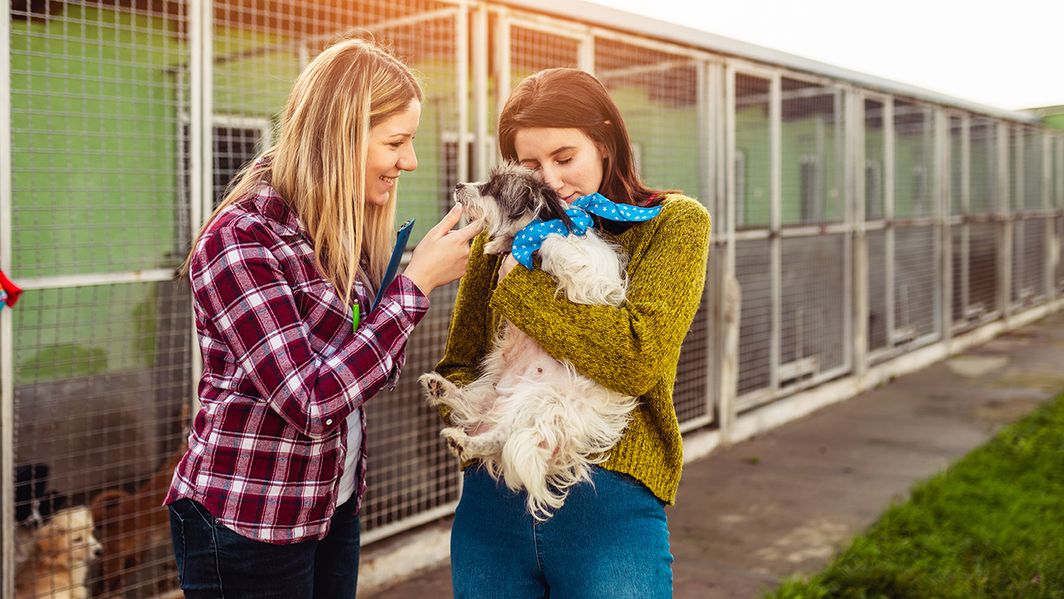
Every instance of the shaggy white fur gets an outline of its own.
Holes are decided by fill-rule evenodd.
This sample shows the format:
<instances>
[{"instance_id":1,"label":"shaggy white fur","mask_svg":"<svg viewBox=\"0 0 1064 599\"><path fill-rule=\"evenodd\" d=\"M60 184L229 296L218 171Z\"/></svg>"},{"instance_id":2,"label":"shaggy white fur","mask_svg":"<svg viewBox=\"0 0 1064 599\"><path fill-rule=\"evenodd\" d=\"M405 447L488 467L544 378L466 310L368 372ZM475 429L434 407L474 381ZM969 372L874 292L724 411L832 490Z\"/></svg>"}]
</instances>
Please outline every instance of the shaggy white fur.
<instances>
[{"instance_id":1,"label":"shaggy white fur","mask_svg":"<svg viewBox=\"0 0 1064 599\"><path fill-rule=\"evenodd\" d=\"M481 366L482 377L461 389L437 373L428 373L419 378L432 405L449 407L451 425L440 432L461 460L479 460L495 478L501 478L510 489L527 491L527 508L534 518L544 521L563 505L571 486L590 479L590 466L605 461L611 448L619 441L638 399L612 391L576 371L569 363L554 360L533 339L510 323L505 324ZM509 253L515 233L534 218L549 218L566 207L551 188L537 181L530 170L507 165L495 171L487 183L460 185L454 196L476 218L483 218L490 237L485 253ZM585 235L549 235L540 248L541 268L556 279L559 291L574 303L621 306L626 293L625 256L590 229Z\"/></svg>"}]
</instances>

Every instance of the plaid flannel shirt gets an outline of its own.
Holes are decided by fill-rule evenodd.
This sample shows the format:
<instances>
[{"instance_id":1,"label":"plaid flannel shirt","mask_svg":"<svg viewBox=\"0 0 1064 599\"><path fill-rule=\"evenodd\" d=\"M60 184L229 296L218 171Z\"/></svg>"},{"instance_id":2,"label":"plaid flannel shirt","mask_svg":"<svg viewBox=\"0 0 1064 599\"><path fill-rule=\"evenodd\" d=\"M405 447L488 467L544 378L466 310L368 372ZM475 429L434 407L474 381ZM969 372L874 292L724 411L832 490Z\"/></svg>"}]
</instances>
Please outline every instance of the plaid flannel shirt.
<instances>
[{"instance_id":1,"label":"plaid flannel shirt","mask_svg":"<svg viewBox=\"0 0 1064 599\"><path fill-rule=\"evenodd\" d=\"M334 288L315 266L313 249L298 218L271 186L263 185L255 196L220 213L199 241L190 265L196 324L204 365L198 390L201 406L190 431L189 448L175 470L165 505L186 496L203 504L218 522L252 539L280 544L323 538L328 532L347 452L347 417L358 408L362 432L355 509L359 511L365 488L366 441L363 403L385 386L393 390L405 357L406 338L428 310L428 300L410 279L400 274L386 290L379 306L353 332L351 307L343 304ZM359 282L355 295L365 311L372 298Z\"/></svg>"}]
</instances>

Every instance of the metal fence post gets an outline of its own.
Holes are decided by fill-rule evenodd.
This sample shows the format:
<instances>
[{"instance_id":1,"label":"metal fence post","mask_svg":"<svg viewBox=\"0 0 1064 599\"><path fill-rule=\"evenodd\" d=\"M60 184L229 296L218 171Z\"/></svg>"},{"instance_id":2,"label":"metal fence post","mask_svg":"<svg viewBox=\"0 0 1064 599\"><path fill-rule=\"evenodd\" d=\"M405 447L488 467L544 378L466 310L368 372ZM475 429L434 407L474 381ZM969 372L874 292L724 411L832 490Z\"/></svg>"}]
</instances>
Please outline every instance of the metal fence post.
<instances>
[{"instance_id":1,"label":"metal fence post","mask_svg":"<svg viewBox=\"0 0 1064 599\"><path fill-rule=\"evenodd\" d=\"M1042 209L1046 215L1043 221L1045 259L1043 273L1044 287L1047 301L1053 300L1055 287L1055 262L1053 253L1056 224L1052 194L1054 178L1052 170L1053 166L1053 140L1048 133L1042 132L1042 163L1041 167L1042 203Z\"/></svg>"},{"instance_id":2,"label":"metal fence post","mask_svg":"<svg viewBox=\"0 0 1064 599\"><path fill-rule=\"evenodd\" d=\"M455 40L456 80L458 124L457 181L469 181L470 168L468 147L470 147L469 122L470 39L469 20L469 7L468 0L459 0L458 11L455 17Z\"/></svg>"},{"instance_id":3,"label":"metal fence post","mask_svg":"<svg viewBox=\"0 0 1064 599\"><path fill-rule=\"evenodd\" d=\"M939 292L935 293L935 301L939 304L936 312L936 328L941 338L948 341L952 336L952 314L953 292L951 212L951 183L950 136L949 117L941 107L934 110L934 153L936 166L933 170L934 174L935 217L938 221L936 228L940 253L938 264L941 283Z\"/></svg>"},{"instance_id":4,"label":"metal fence post","mask_svg":"<svg viewBox=\"0 0 1064 599\"><path fill-rule=\"evenodd\" d=\"M0 310L0 542L0 596L9 597L14 595L14 467L14 435L13 334L12 310ZM5 0L0 18L0 269L12 275L12 238L11 128L10 25L11 3Z\"/></svg>"},{"instance_id":5,"label":"metal fence post","mask_svg":"<svg viewBox=\"0 0 1064 599\"><path fill-rule=\"evenodd\" d=\"M1008 125L1000 121L996 126L997 178L996 182L997 202L993 209L997 213L998 231L998 304L1006 323L1013 310L1011 304L1012 246L1013 240L1010 207L1008 145L1010 137Z\"/></svg>"},{"instance_id":6,"label":"metal fence post","mask_svg":"<svg viewBox=\"0 0 1064 599\"><path fill-rule=\"evenodd\" d=\"M782 308L782 238L781 234L782 222L782 85L780 73L772 75L770 90L770 108L769 113L771 180L769 237L770 251L771 324L770 343L770 387L775 393L780 387Z\"/></svg>"},{"instance_id":7,"label":"metal fence post","mask_svg":"<svg viewBox=\"0 0 1064 599\"><path fill-rule=\"evenodd\" d=\"M472 176L476 181L486 180L491 159L487 152L492 145L488 141L489 129L489 94L488 90L490 76L487 57L492 50L489 46L488 24L489 18L487 7L479 4L474 15L472 36L473 82L473 115L475 139L475 165Z\"/></svg>"},{"instance_id":8,"label":"metal fence post","mask_svg":"<svg viewBox=\"0 0 1064 599\"><path fill-rule=\"evenodd\" d=\"M851 344L853 372L860 377L868 371L869 337L869 299L868 244L865 222L867 218L865 191L865 132L864 95L852 91L847 94L848 141L846 154L850 161L846 168L848 183L847 187L850 209L850 221L853 228L853 279L852 283L853 305L851 316L853 323L853 331Z\"/></svg>"}]
</instances>

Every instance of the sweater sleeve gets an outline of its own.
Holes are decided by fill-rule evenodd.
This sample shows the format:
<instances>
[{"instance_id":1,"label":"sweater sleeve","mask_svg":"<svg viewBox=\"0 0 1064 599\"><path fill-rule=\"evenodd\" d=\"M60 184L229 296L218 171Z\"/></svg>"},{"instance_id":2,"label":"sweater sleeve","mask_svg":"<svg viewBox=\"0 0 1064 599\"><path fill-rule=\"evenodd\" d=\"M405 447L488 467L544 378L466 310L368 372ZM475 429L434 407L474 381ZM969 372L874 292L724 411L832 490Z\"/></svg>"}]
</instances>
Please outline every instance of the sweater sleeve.
<instances>
[{"instance_id":1,"label":"sweater sleeve","mask_svg":"<svg viewBox=\"0 0 1064 599\"><path fill-rule=\"evenodd\" d=\"M703 206L688 198L675 198L668 202L660 215L644 225L656 228L633 250L628 269L629 284L626 300L621 307L574 304L556 290L555 280L540 269L533 271L517 267L500 282L490 301L491 307L532 337L553 357L569 361L578 371L605 386L631 396L643 396L659 382L663 366L682 343L699 306L706 275L711 218Z\"/></svg>"},{"instance_id":2,"label":"sweater sleeve","mask_svg":"<svg viewBox=\"0 0 1064 599\"><path fill-rule=\"evenodd\" d=\"M466 272L461 279L448 332L444 355L434 370L458 386L468 385L477 378L479 362L487 352L490 339L490 329L488 303L492 284L498 269L499 257L482 253L488 236L484 232L473 239Z\"/></svg>"}]
</instances>

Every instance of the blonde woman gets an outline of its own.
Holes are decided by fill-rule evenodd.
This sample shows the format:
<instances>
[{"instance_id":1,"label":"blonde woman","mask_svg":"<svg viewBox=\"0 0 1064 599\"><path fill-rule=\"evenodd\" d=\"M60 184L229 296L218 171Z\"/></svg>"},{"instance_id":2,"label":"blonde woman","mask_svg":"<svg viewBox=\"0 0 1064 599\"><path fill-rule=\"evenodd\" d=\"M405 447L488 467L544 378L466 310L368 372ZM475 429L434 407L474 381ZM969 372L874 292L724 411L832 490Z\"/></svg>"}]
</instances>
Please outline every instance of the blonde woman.
<instances>
[{"instance_id":1,"label":"blonde woman","mask_svg":"<svg viewBox=\"0 0 1064 599\"><path fill-rule=\"evenodd\" d=\"M185 597L354 597L359 549L359 510L365 487L365 418L361 405L383 388L393 387L403 362L406 339L428 309L428 293L463 274L476 224L454 231L461 209L452 210L417 246L407 269L384 289L378 308L366 313L382 279L393 243L397 183L401 173L415 170L417 162L412 143L419 123L423 93L407 67L381 49L363 41L347 40L327 48L300 74L288 99L277 144L238 176L227 196L200 232L186 263L192 286L197 329L204 365L198 393L201 404L189 437L189 448L175 471L165 503L170 509L173 548Z\"/></svg>"}]
</instances>

